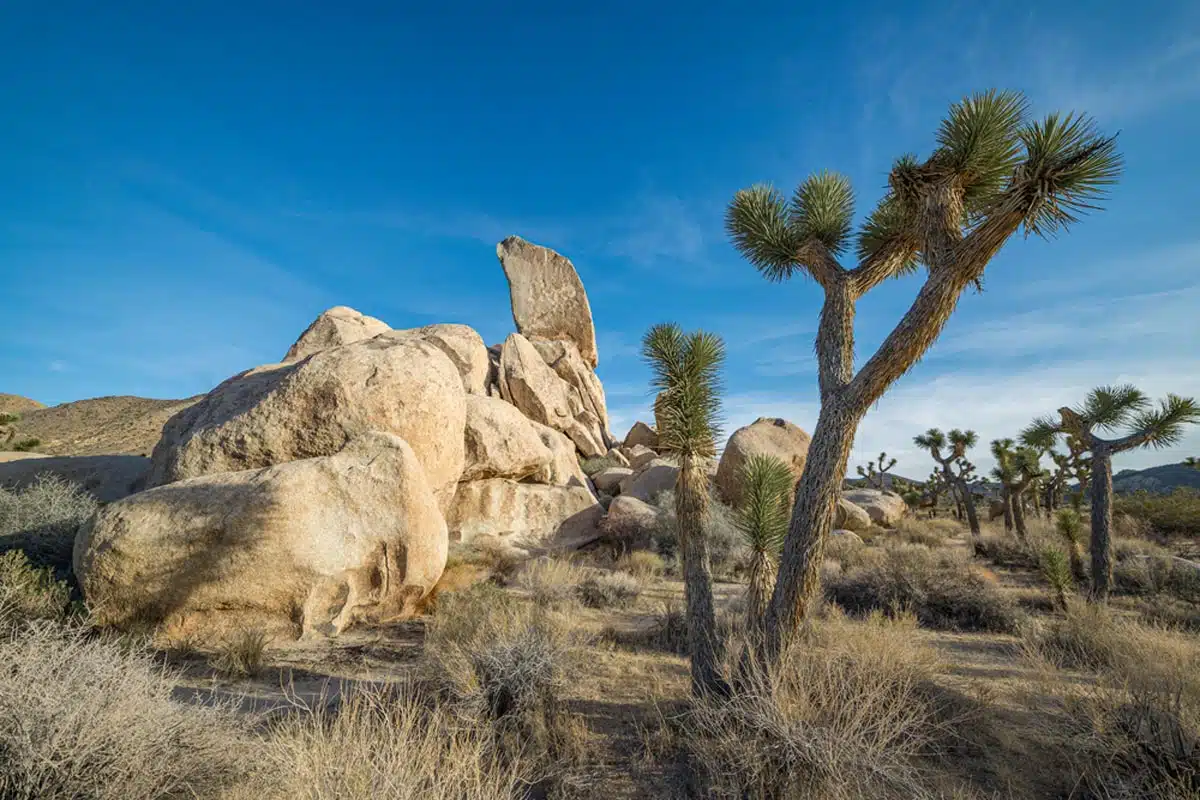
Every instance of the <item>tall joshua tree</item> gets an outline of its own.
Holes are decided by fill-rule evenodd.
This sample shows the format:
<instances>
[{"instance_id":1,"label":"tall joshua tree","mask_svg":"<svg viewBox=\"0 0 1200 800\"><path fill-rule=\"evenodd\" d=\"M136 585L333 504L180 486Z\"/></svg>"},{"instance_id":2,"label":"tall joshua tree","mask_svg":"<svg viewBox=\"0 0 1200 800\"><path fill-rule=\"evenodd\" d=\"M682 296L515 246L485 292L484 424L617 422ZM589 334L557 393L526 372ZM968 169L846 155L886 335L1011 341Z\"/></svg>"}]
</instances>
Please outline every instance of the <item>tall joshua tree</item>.
<instances>
[{"instance_id":1,"label":"tall joshua tree","mask_svg":"<svg viewBox=\"0 0 1200 800\"><path fill-rule=\"evenodd\" d=\"M1169 394L1154 408L1149 398L1132 385L1098 387L1090 392L1082 406L1077 408L1063 407L1058 410L1059 420L1047 416L1034 421L1022 434L1024 440L1052 446L1059 435L1070 435L1091 454L1090 465L1092 600L1099 602L1107 600L1112 578L1112 456L1117 453L1144 447L1162 448L1178 443L1187 424L1200 422L1200 407L1194 399ZM1125 434L1111 439L1100 438L1096 431Z\"/></svg>"},{"instance_id":2,"label":"tall joshua tree","mask_svg":"<svg viewBox=\"0 0 1200 800\"><path fill-rule=\"evenodd\" d=\"M847 178L825 171L805 179L790 198L767 184L737 191L726 214L726 228L737 249L770 280L784 280L799 272L813 279L825 292L816 341L821 408L797 494L766 623L766 654L774 659L817 595L823 552L857 427L871 406L928 351L941 332L967 286L980 287L985 268L1004 243L1019 230L1046 237L1068 227L1095 204L1121 172L1114 138L1102 135L1087 116L1051 114L1035 122L1027 118L1027 101L1017 92L988 91L955 103L938 129L934 152L924 159L908 154L894 162L888 178L888 190L854 237L854 195ZM856 373L854 361L854 319L857 300L887 279L917 272L923 265L926 277L910 308L876 351ZM853 245L855 266L846 266L841 259Z\"/></svg>"},{"instance_id":3,"label":"tall joshua tree","mask_svg":"<svg viewBox=\"0 0 1200 800\"><path fill-rule=\"evenodd\" d=\"M788 526L791 494L795 480L790 468L781 460L772 456L756 454L749 457L740 469L741 499L736 511L735 524L741 533L750 552L750 563L746 601L747 631L760 632L768 601L774 585L778 558Z\"/></svg>"},{"instance_id":4,"label":"tall joshua tree","mask_svg":"<svg viewBox=\"0 0 1200 800\"><path fill-rule=\"evenodd\" d=\"M1025 493L1043 474L1037 451L1030 447L1017 447L1012 439L992 440L991 451L998 464L992 471L992 476L1002 484L1002 499L1005 505L1004 511L1006 528L1015 527L1017 535L1023 540L1027 538L1027 529L1023 504Z\"/></svg>"},{"instance_id":5,"label":"tall joshua tree","mask_svg":"<svg viewBox=\"0 0 1200 800\"><path fill-rule=\"evenodd\" d=\"M930 452L931 457L940 465L945 481L956 493L966 515L972 535L979 536L981 532L978 518L967 483L967 479L974 468L966 458L966 451L977 444L978 436L974 431L953 429L946 434L936 428L931 428L924 434L914 437L914 444Z\"/></svg>"},{"instance_id":6,"label":"tall joshua tree","mask_svg":"<svg viewBox=\"0 0 1200 800\"><path fill-rule=\"evenodd\" d=\"M708 479L704 464L716 456L716 441L719 436L720 372L724 359L724 344L719 337L702 331L686 334L675 324L662 324L651 327L642 340L643 357L651 368L653 388L658 392L655 407L660 449L679 458L680 466L674 490L685 588L685 598L692 685L694 693L723 692L727 690L719 666L710 558L704 533L709 507Z\"/></svg>"},{"instance_id":7,"label":"tall joshua tree","mask_svg":"<svg viewBox=\"0 0 1200 800\"><path fill-rule=\"evenodd\" d=\"M886 452L880 452L878 459L878 470L875 462L870 462L865 466L857 466L857 473L867 481L868 486L883 491L887 489L886 474L898 463L895 458L888 459Z\"/></svg>"}]
</instances>

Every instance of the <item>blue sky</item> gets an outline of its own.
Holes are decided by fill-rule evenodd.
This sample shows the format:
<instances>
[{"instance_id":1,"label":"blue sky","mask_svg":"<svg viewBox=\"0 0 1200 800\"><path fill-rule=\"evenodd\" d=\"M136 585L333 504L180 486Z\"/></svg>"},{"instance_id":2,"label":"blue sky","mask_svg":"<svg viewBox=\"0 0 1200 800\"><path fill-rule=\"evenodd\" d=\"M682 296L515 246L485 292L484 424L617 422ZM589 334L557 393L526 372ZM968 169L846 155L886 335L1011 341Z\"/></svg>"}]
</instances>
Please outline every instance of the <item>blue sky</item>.
<instances>
[{"instance_id":1,"label":"blue sky","mask_svg":"<svg viewBox=\"0 0 1200 800\"><path fill-rule=\"evenodd\" d=\"M649 405L636 343L649 324L668 320L721 333L729 343L727 422L730 429L761 415L782 415L811 430L816 414L812 335L821 294L812 283L768 284L740 259L722 235L722 211L735 189L766 179L788 189L812 170L835 168L853 179L863 215L878 198L894 155L926 151L944 108L970 91L995 86L1025 90L1036 109L1084 108L1119 137L1128 167L1106 210L1055 241L1013 241L989 268L984 295L968 294L933 352L868 415L856 443L856 461L884 449L901 457L901 474L925 475L932 464L912 451L910 437L930 426L976 428L984 439L1011 434L1035 415L1078 400L1095 384L1133 380L1149 392L1200 395L1200 158L1200 6L1190 2L913 4L683 3L526 4L516 7L387 3L52 3L9 0L0 13L0 273L0 389L52 403L111 394L180 397L205 391L234 372L277 359L322 308L345 303L400 328L447 321L471 324L492 344L512 330L506 284L493 245L513 233L557 249L574 260L590 295L615 433L621 434ZM917 278L888 283L859 303L860 363L893 326L919 287ZM1173 452L1123 455L1118 469L1200 454L1200 431Z\"/></svg>"}]
</instances>

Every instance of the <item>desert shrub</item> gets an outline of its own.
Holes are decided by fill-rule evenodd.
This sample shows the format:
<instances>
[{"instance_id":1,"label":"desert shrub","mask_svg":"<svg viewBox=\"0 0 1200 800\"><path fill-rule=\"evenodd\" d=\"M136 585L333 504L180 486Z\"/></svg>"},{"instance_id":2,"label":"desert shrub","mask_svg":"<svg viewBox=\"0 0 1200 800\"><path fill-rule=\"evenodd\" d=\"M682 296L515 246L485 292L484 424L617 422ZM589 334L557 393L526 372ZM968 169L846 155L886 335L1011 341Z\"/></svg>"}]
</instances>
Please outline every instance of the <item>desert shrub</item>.
<instances>
[{"instance_id":1,"label":"desert shrub","mask_svg":"<svg viewBox=\"0 0 1200 800\"><path fill-rule=\"evenodd\" d=\"M1068 597L1074 593L1074 579L1069 558L1065 553L1055 547L1047 547L1042 550L1039 558L1041 574L1050 586L1053 598L1060 608L1066 609L1068 605Z\"/></svg>"},{"instance_id":2,"label":"desert shrub","mask_svg":"<svg viewBox=\"0 0 1200 800\"><path fill-rule=\"evenodd\" d=\"M452 545L447 561L447 569L467 565L480 568L488 573L489 580L501 586L507 586L515 580L523 564L524 558L510 546L489 537L477 539L469 543Z\"/></svg>"},{"instance_id":3,"label":"desert shrub","mask_svg":"<svg viewBox=\"0 0 1200 800\"><path fill-rule=\"evenodd\" d=\"M1014 535L1006 532L989 531L981 534L974 542L974 549L976 555L989 561L998 566L1011 567L1036 568L1038 563L1036 553L1032 552L1029 547Z\"/></svg>"},{"instance_id":4,"label":"desert shrub","mask_svg":"<svg viewBox=\"0 0 1200 800\"><path fill-rule=\"evenodd\" d=\"M635 602L642 589L641 582L634 576L627 572L619 571L591 573L577 586L577 592L582 604L592 608L601 608L626 607Z\"/></svg>"},{"instance_id":5,"label":"desert shrub","mask_svg":"<svg viewBox=\"0 0 1200 800\"><path fill-rule=\"evenodd\" d=\"M268 641L265 632L255 629L241 629L233 633L219 645L211 662L214 668L226 676L235 677L253 677L259 674L265 666L265 657Z\"/></svg>"},{"instance_id":6,"label":"desert shrub","mask_svg":"<svg viewBox=\"0 0 1200 800\"><path fill-rule=\"evenodd\" d=\"M1117 494L1114 499L1114 515L1125 515L1148 524L1156 534L1168 537L1200 537L1200 491L1181 487L1169 494L1154 494L1143 491L1130 494Z\"/></svg>"},{"instance_id":7,"label":"desert shrub","mask_svg":"<svg viewBox=\"0 0 1200 800\"><path fill-rule=\"evenodd\" d=\"M839 565L840 570L844 571L854 568L872 557L878 550L868 550L862 539L854 536L841 535L839 536L830 536L825 545L824 555L827 560L835 562Z\"/></svg>"},{"instance_id":8,"label":"desert shrub","mask_svg":"<svg viewBox=\"0 0 1200 800\"><path fill-rule=\"evenodd\" d=\"M23 626L27 622L39 620L50 620L63 621L67 615L70 603L70 591L65 582L56 580L51 570L32 566L23 551L13 550L0 554L0 632Z\"/></svg>"},{"instance_id":9,"label":"desert shrub","mask_svg":"<svg viewBox=\"0 0 1200 800\"><path fill-rule=\"evenodd\" d=\"M736 525L735 512L714 496L710 497L709 512L705 527L705 535L708 546L713 574L717 577L735 577L744 567L748 553L742 535ZM659 523L652 536L653 548L667 559L676 558L678 550L678 526L675 510L674 491L664 491L657 496L656 504L660 511Z\"/></svg>"},{"instance_id":10,"label":"desert shrub","mask_svg":"<svg viewBox=\"0 0 1200 800\"><path fill-rule=\"evenodd\" d=\"M664 603L660 611L651 617L650 624L631 631L609 628L603 633L607 639L617 644L634 648L646 648L684 656L688 654L686 617L681 607L671 603Z\"/></svg>"},{"instance_id":11,"label":"desert shrub","mask_svg":"<svg viewBox=\"0 0 1200 800\"><path fill-rule=\"evenodd\" d=\"M901 519L895 530L891 535L892 539L907 543L924 545L932 548L943 546L948 539L958 535L963 531L963 527L953 520L947 519L920 519L912 516L908 516Z\"/></svg>"},{"instance_id":12,"label":"desert shrub","mask_svg":"<svg viewBox=\"0 0 1200 800\"><path fill-rule=\"evenodd\" d=\"M523 777L532 782L561 781L582 757L583 723L567 714L562 699L566 679L580 660L581 637L561 614L516 598L489 584L479 584L465 591L444 596L427 628L421 672L427 684L449 703L448 708L461 722L488 730L490 752L508 768L521 763Z\"/></svg>"},{"instance_id":13,"label":"desert shrub","mask_svg":"<svg viewBox=\"0 0 1200 800\"><path fill-rule=\"evenodd\" d=\"M42 474L28 487L18 490L0 488L0 552L22 549L36 566L52 567L59 578L70 576L72 552L75 535L80 525L94 513L97 507L96 500L77 485L50 474Z\"/></svg>"},{"instance_id":14,"label":"desert shrub","mask_svg":"<svg viewBox=\"0 0 1200 800\"><path fill-rule=\"evenodd\" d=\"M1117 562L1113 568L1114 587L1118 592L1134 595L1151 595L1166 594L1191 603L1200 603L1200 569L1167 555L1133 555Z\"/></svg>"},{"instance_id":15,"label":"desert shrub","mask_svg":"<svg viewBox=\"0 0 1200 800\"><path fill-rule=\"evenodd\" d=\"M807 628L805 636L786 652L778 668L770 673L752 670L745 684L730 700L699 699L682 720L681 733L705 796L717 798L903 798L932 796L929 763L948 733L946 709L928 688L937 668L932 653L913 636L915 621L906 615L892 621L875 614L863 622L852 622L835 613Z\"/></svg>"},{"instance_id":16,"label":"desert shrub","mask_svg":"<svg viewBox=\"0 0 1200 800\"><path fill-rule=\"evenodd\" d=\"M894 613L898 610L910 611L923 626L945 629L1009 632L1016 630L1020 617L1015 605L988 576L956 553L931 551L923 547L909 545L888 548L881 559L833 577L825 586L826 599L852 614L862 615L874 611Z\"/></svg>"},{"instance_id":17,"label":"desert shrub","mask_svg":"<svg viewBox=\"0 0 1200 800\"><path fill-rule=\"evenodd\" d=\"M93 637L52 624L30 626L0 640L0 776L0 797L22 800L156 800L163 798L212 797L244 777L249 736L229 709L180 705L172 700L173 680L145 651Z\"/></svg>"},{"instance_id":18,"label":"desert shrub","mask_svg":"<svg viewBox=\"0 0 1200 800\"><path fill-rule=\"evenodd\" d=\"M1170 555L1170 551L1155 543L1142 538L1124 537L1114 537L1112 541L1113 556L1115 560L1120 561L1141 556L1157 557Z\"/></svg>"},{"instance_id":19,"label":"desert shrub","mask_svg":"<svg viewBox=\"0 0 1200 800\"><path fill-rule=\"evenodd\" d=\"M568 561L543 557L525 565L517 579L517 585L529 592L532 600L539 605L551 608L559 608L572 604L576 599L577 586L585 579L586 572Z\"/></svg>"},{"instance_id":20,"label":"desert shrub","mask_svg":"<svg viewBox=\"0 0 1200 800\"><path fill-rule=\"evenodd\" d=\"M1107 608L1073 608L1066 618L1029 631L1026 643L1031 656L1063 666L1094 670L1100 674L1095 684L1050 683L1036 698L1040 728L1037 745L1057 757L1064 791L1076 796L1114 798L1193 798L1200 794L1200 648L1193 637L1115 617Z\"/></svg>"},{"instance_id":21,"label":"desert shrub","mask_svg":"<svg viewBox=\"0 0 1200 800\"><path fill-rule=\"evenodd\" d=\"M666 564L662 556L654 552L643 550L637 550L626 553L617 560L615 568L629 573L639 578L643 579L659 577L665 572Z\"/></svg>"},{"instance_id":22,"label":"desert shrub","mask_svg":"<svg viewBox=\"0 0 1200 800\"><path fill-rule=\"evenodd\" d=\"M453 714L420 694L418 689L403 684L391 688L365 687L352 690L333 711L328 703L320 703L295 715L271 731L256 751L262 767L244 796L302 800L420 800L424 798L454 798L458 800L495 800L520 796L520 761L502 766L493 756L488 738L481 730L461 725Z\"/></svg>"}]
</instances>

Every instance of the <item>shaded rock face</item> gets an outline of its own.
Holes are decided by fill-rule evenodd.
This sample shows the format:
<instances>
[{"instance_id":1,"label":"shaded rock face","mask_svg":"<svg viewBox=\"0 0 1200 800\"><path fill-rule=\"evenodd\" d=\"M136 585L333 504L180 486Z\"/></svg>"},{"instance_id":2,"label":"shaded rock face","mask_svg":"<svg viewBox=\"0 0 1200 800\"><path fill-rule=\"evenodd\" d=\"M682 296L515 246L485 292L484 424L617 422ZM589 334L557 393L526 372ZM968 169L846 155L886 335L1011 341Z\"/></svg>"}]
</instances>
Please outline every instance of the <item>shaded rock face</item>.
<instances>
[{"instance_id":1,"label":"shaded rock face","mask_svg":"<svg viewBox=\"0 0 1200 800\"><path fill-rule=\"evenodd\" d=\"M752 454L773 456L789 466L796 480L801 478L811 439L807 433L797 426L783 419L764 417L734 432L726 445L719 462L715 481L717 492L726 503L735 506L739 503L741 495L740 470Z\"/></svg>"},{"instance_id":2,"label":"shaded rock face","mask_svg":"<svg viewBox=\"0 0 1200 800\"><path fill-rule=\"evenodd\" d=\"M138 490L151 462L146 457L127 455L64 456L51 457L25 453L13 454L0 453L0 487L23 489L35 482L41 474L49 474L77 484L101 502L109 502L123 498Z\"/></svg>"},{"instance_id":3,"label":"shaded rock face","mask_svg":"<svg viewBox=\"0 0 1200 800\"><path fill-rule=\"evenodd\" d=\"M515 332L507 338L501 352L499 383L502 398L515 406L526 416L533 420L566 434L585 457L596 457L604 454L607 450L599 419L585 408L578 392L569 384L561 379L545 362L529 340Z\"/></svg>"},{"instance_id":4,"label":"shaded rock face","mask_svg":"<svg viewBox=\"0 0 1200 800\"><path fill-rule=\"evenodd\" d=\"M652 502L661 491L673 490L678 476L678 467L663 459L655 459L645 464L637 471L623 479L620 484L620 495L632 497L647 502Z\"/></svg>"},{"instance_id":5,"label":"shaded rock face","mask_svg":"<svg viewBox=\"0 0 1200 800\"><path fill-rule=\"evenodd\" d=\"M540 473L549 474L554 455L532 423L513 406L499 399L473 395L466 398L465 446L465 465L460 480L469 481L491 478L507 478L518 480Z\"/></svg>"},{"instance_id":6,"label":"shaded rock face","mask_svg":"<svg viewBox=\"0 0 1200 800\"><path fill-rule=\"evenodd\" d=\"M467 543L482 537L492 537L505 543L523 547L573 547L585 544L599 537L598 524L604 510L595 496L585 486L551 486L517 482L505 479L489 479L461 484L447 517L451 541Z\"/></svg>"},{"instance_id":7,"label":"shaded rock face","mask_svg":"<svg viewBox=\"0 0 1200 800\"><path fill-rule=\"evenodd\" d=\"M869 531L872 525L872 520L867 511L844 498L839 498L836 509L833 526L837 529L843 529L855 532L864 532Z\"/></svg>"},{"instance_id":8,"label":"shaded rock face","mask_svg":"<svg viewBox=\"0 0 1200 800\"><path fill-rule=\"evenodd\" d=\"M283 358L284 363L297 361L323 350L371 338L390 329L387 324L375 318L364 315L354 309L344 306L336 306L325 311L308 327L291 347Z\"/></svg>"},{"instance_id":9,"label":"shaded rock face","mask_svg":"<svg viewBox=\"0 0 1200 800\"><path fill-rule=\"evenodd\" d=\"M637 539L653 532L659 523L660 513L656 507L633 496L622 495L613 499L607 510L607 514L601 525L606 534Z\"/></svg>"},{"instance_id":10,"label":"shaded rock face","mask_svg":"<svg viewBox=\"0 0 1200 800\"><path fill-rule=\"evenodd\" d=\"M315 353L301 362L260 366L225 381L198 403L169 419L152 457L148 488L207 474L257 468L336 453L355 435L371 431L392 432L407 441L417 455L436 494L448 501L464 467L465 392L458 370L441 350L418 337L386 335Z\"/></svg>"},{"instance_id":11,"label":"shaded rock face","mask_svg":"<svg viewBox=\"0 0 1200 800\"><path fill-rule=\"evenodd\" d=\"M577 272L569 260L552 250L513 236L502 241L497 247L497 253L509 284L513 318L518 332L529 338L570 341L576 346L584 362L593 369L599 364L594 325L589 302Z\"/></svg>"},{"instance_id":12,"label":"shaded rock face","mask_svg":"<svg viewBox=\"0 0 1200 800\"><path fill-rule=\"evenodd\" d=\"M659 446L659 438L655 429L643 422L637 420L631 428L623 441L623 445L628 448L639 446L647 448L651 450L657 450Z\"/></svg>"},{"instance_id":13,"label":"shaded rock face","mask_svg":"<svg viewBox=\"0 0 1200 800\"><path fill-rule=\"evenodd\" d=\"M335 455L293 461L261 469L213 474L174 482L106 505L81 530L75 542L74 569L87 601L100 624L157 623L213 643L239 627L261 628L277 636L333 636L358 620L378 621L403 615L434 586L445 566L448 544L446 526L416 453L405 441L391 434L369 433L355 438Z\"/></svg>"},{"instance_id":14,"label":"shaded rock face","mask_svg":"<svg viewBox=\"0 0 1200 800\"><path fill-rule=\"evenodd\" d=\"M584 360L574 342L532 339L531 342L548 366L577 393L582 408L598 420L600 434L605 448L609 448L616 443L608 429L609 424L604 390L600 380Z\"/></svg>"}]
</instances>

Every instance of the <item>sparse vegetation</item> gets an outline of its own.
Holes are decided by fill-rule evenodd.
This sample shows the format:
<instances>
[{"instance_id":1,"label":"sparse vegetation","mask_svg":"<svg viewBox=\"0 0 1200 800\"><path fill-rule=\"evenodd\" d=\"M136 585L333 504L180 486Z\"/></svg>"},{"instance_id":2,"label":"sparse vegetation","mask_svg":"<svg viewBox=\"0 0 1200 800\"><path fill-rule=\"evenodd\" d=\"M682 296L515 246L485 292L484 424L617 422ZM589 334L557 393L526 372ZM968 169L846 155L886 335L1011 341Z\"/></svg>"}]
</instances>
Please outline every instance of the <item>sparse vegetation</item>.
<instances>
[{"instance_id":1,"label":"sparse vegetation","mask_svg":"<svg viewBox=\"0 0 1200 800\"><path fill-rule=\"evenodd\" d=\"M1018 627L1019 615L1014 605L985 573L973 566L963 557L953 553L931 551L925 547L908 545L888 548L882 558L842 573L827 584L826 598L851 614L864 615L874 612L889 614L911 613L923 626L940 629L1011 632Z\"/></svg>"},{"instance_id":2,"label":"sparse vegetation","mask_svg":"<svg viewBox=\"0 0 1200 800\"><path fill-rule=\"evenodd\" d=\"M580 459L580 466L584 473L590 478L608 468L618 466L623 466L621 463L606 455L598 457Z\"/></svg>"},{"instance_id":3,"label":"sparse vegetation","mask_svg":"<svg viewBox=\"0 0 1200 800\"><path fill-rule=\"evenodd\" d=\"M1200 491L1181 487L1168 494L1155 494L1143 491L1130 494L1117 495L1114 499L1113 510L1115 515L1127 515L1148 524L1156 534L1171 538L1185 538L1200 537Z\"/></svg>"},{"instance_id":4,"label":"sparse vegetation","mask_svg":"<svg viewBox=\"0 0 1200 800\"><path fill-rule=\"evenodd\" d=\"M240 629L231 634L219 647L212 660L213 667L225 675L231 677L253 677L258 675L264 667L268 640L264 632L256 629Z\"/></svg>"},{"instance_id":5,"label":"sparse vegetation","mask_svg":"<svg viewBox=\"0 0 1200 800\"><path fill-rule=\"evenodd\" d=\"M64 621L70 605L70 591L65 582L56 580L49 568L39 568L31 565L23 552L18 550L11 550L0 555L0 632L22 627L29 622L48 620Z\"/></svg>"},{"instance_id":6,"label":"sparse vegetation","mask_svg":"<svg viewBox=\"0 0 1200 800\"><path fill-rule=\"evenodd\" d=\"M577 587L585 578L585 571L566 560L542 557L526 565L521 571L517 580L517 585L528 592L531 598L537 605L553 609L559 609L570 605L577 600Z\"/></svg>"},{"instance_id":7,"label":"sparse vegetation","mask_svg":"<svg viewBox=\"0 0 1200 800\"><path fill-rule=\"evenodd\" d=\"M579 583L577 590L581 603L592 608L622 608L631 605L638 597L643 589L639 580L628 572L613 571L590 574Z\"/></svg>"},{"instance_id":8,"label":"sparse vegetation","mask_svg":"<svg viewBox=\"0 0 1200 800\"><path fill-rule=\"evenodd\" d=\"M52 568L60 579L71 575L72 550L76 531L96 510L97 504L94 498L76 485L50 474L43 474L24 489L7 489L0 486L0 551L23 550L34 565Z\"/></svg>"},{"instance_id":9,"label":"sparse vegetation","mask_svg":"<svg viewBox=\"0 0 1200 800\"><path fill-rule=\"evenodd\" d=\"M656 578L664 574L666 570L666 563L662 556L654 552L643 550L635 550L626 553L618 559L615 566L617 570L627 572L640 579Z\"/></svg>"}]
</instances>

